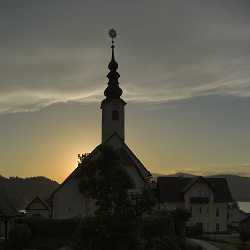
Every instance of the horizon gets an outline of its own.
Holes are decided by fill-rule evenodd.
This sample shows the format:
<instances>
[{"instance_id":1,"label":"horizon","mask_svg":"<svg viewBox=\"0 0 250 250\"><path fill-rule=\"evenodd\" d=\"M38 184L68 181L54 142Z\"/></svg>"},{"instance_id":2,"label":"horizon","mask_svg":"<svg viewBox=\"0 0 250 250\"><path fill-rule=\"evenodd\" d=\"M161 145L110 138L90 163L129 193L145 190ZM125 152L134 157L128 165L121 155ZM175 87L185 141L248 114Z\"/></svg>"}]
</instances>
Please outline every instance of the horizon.
<instances>
[{"instance_id":1,"label":"horizon","mask_svg":"<svg viewBox=\"0 0 250 250\"><path fill-rule=\"evenodd\" d=\"M184 175L197 177L200 176L207 177L211 177L216 176L214 177L221 176L230 176L250 178L250 176L243 175L223 172L206 174L205 175L201 175L198 173L179 172L176 172L172 173L151 173L153 177L153 178L163 176L180 176ZM46 176L8 176L4 176L0 174L0 177L8 179L16 179L14 178L20 179L27 180L25 179L40 178L44 178L53 181L58 182L56 183L61 184L63 183L65 179L61 180L54 179L50 177Z\"/></svg>"},{"instance_id":2,"label":"horizon","mask_svg":"<svg viewBox=\"0 0 250 250\"><path fill-rule=\"evenodd\" d=\"M107 85L108 64L111 56L111 42L107 34L109 29L114 27L118 33L115 52L120 74L120 86L124 91L122 97L128 104L125 110L125 141L151 173L171 174L175 172L196 173L203 175L229 173L241 176L250 176L250 135L249 131L250 123L249 109L250 103L250 68L249 59L250 19L248 11L250 3L244 0L235 1L227 0L217 1L213 0L202 4L195 0L187 2L183 0L151 2L152 1L134 2L111 1L107 4L63 0L54 2L44 1L35 4L29 0L22 2L15 0L10 3L3 3L0 9L1 16L0 31L2 39L0 43L0 128L1 134L0 149L0 174L4 176L47 176L51 179L61 182L77 167L77 154L90 152L101 142L101 115L100 104L104 97L103 93Z\"/></svg>"}]
</instances>

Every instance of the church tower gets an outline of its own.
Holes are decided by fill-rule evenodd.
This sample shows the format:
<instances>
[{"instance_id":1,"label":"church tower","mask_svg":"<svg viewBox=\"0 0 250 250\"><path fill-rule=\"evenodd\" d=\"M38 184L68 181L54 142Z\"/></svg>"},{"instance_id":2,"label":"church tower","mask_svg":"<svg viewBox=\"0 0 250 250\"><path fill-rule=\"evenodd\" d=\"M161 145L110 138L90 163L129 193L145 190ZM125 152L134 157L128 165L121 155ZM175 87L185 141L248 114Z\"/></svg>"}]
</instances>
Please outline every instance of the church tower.
<instances>
[{"instance_id":1,"label":"church tower","mask_svg":"<svg viewBox=\"0 0 250 250\"><path fill-rule=\"evenodd\" d=\"M109 71L110 71L107 75L108 81L108 85L104 92L106 98L102 101L101 105L102 113L102 143L104 142L111 136L115 133L119 135L124 142L125 138L125 114L124 110L126 103L120 98L123 92L119 85L118 80L120 76L117 71L118 67L118 63L115 61L114 48L115 48L114 43L114 39L116 36L116 32L113 28L109 32L109 34L112 39L112 47L111 45L112 53L111 60L108 66Z\"/></svg>"}]
</instances>

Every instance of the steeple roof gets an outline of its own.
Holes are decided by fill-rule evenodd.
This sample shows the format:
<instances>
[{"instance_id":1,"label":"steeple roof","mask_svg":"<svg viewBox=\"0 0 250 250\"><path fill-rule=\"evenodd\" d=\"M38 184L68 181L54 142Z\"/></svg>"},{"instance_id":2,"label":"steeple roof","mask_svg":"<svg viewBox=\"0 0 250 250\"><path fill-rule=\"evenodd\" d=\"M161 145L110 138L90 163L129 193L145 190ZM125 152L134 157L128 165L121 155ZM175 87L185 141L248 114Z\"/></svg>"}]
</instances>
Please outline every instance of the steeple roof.
<instances>
[{"instance_id":1,"label":"steeple roof","mask_svg":"<svg viewBox=\"0 0 250 250\"><path fill-rule=\"evenodd\" d=\"M116 31L113 29L112 28L109 32L109 34L112 39L112 47L111 45L112 53L111 60L108 66L108 69L111 71L107 74L107 78L109 79L107 88L105 89L104 94L105 95L107 99L119 99L121 96L123 92L119 85L118 78L119 80L120 75L117 71L118 67L118 64L115 59L114 50L115 46L114 43L114 39L116 36Z\"/></svg>"}]
</instances>

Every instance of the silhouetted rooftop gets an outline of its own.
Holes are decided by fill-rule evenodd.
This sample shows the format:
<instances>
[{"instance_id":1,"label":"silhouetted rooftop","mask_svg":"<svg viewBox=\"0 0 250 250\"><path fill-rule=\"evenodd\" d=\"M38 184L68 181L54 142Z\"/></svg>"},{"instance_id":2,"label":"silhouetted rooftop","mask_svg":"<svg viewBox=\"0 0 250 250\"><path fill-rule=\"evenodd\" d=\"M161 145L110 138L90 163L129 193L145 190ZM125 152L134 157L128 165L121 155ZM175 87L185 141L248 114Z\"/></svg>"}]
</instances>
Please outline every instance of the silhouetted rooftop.
<instances>
[{"instance_id":1,"label":"silhouetted rooftop","mask_svg":"<svg viewBox=\"0 0 250 250\"><path fill-rule=\"evenodd\" d=\"M229 188L226 179L222 178L209 178L197 177L193 178L185 177L158 177L157 179L158 191L160 202L180 202L184 201L184 195L191 185L194 185L196 181L200 178L202 178L208 185L212 190L214 194L214 201L217 202L233 202L233 199Z\"/></svg>"}]
</instances>

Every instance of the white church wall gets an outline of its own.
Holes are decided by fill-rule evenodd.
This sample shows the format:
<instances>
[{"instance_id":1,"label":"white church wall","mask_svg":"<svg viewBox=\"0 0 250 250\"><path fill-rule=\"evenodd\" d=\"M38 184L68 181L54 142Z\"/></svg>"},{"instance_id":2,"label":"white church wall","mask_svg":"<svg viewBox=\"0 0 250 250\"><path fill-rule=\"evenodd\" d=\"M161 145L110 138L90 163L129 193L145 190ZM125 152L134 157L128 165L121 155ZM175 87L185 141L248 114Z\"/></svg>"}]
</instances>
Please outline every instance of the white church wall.
<instances>
[{"instance_id":1,"label":"white church wall","mask_svg":"<svg viewBox=\"0 0 250 250\"><path fill-rule=\"evenodd\" d=\"M94 202L87 199L80 193L78 186L78 181L76 178L72 178L66 182L55 194L53 200L53 218L58 219L64 219L87 216L93 214L94 210L95 210L94 206Z\"/></svg>"}]
</instances>

